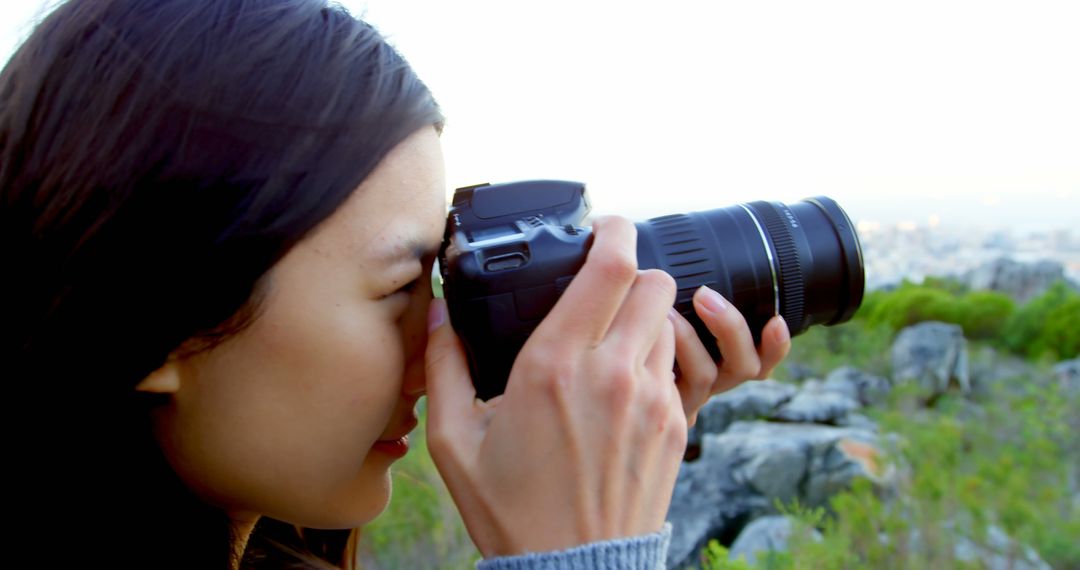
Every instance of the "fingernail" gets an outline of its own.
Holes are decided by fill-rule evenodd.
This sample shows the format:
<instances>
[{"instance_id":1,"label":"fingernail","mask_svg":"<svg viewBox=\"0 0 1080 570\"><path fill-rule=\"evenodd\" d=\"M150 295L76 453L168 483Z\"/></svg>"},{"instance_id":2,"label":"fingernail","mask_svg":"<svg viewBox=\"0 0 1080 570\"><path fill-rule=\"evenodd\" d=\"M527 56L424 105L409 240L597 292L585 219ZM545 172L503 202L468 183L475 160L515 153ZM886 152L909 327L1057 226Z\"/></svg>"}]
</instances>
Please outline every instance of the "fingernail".
<instances>
[{"instance_id":1,"label":"fingernail","mask_svg":"<svg viewBox=\"0 0 1080 570\"><path fill-rule=\"evenodd\" d=\"M698 289L701 291L700 300L705 309L713 313L720 313L726 310L729 305L725 299L718 293L712 289L706 286L702 286Z\"/></svg>"},{"instance_id":2,"label":"fingernail","mask_svg":"<svg viewBox=\"0 0 1080 570\"><path fill-rule=\"evenodd\" d=\"M783 327L779 327L773 332L774 339L778 344L782 344L790 341L790 333L787 326L786 322L783 317L778 315L777 316L784 325Z\"/></svg>"},{"instance_id":3,"label":"fingernail","mask_svg":"<svg viewBox=\"0 0 1080 570\"><path fill-rule=\"evenodd\" d=\"M428 330L429 334L433 332L443 324L446 320L447 312L445 300L441 299L433 299L430 304L428 314Z\"/></svg>"}]
</instances>

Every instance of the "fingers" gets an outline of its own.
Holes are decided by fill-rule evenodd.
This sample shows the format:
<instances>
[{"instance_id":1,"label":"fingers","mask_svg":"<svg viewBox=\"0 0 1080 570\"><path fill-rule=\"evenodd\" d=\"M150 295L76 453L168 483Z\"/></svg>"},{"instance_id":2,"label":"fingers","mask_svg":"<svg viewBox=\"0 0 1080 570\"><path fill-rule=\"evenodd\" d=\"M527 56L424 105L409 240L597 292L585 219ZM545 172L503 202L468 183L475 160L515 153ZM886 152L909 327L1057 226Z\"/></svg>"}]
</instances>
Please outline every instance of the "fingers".
<instances>
[{"instance_id":1,"label":"fingers","mask_svg":"<svg viewBox=\"0 0 1080 570\"><path fill-rule=\"evenodd\" d=\"M761 377L761 362L751 334L743 316L727 300L711 289L702 286L693 296L693 302L696 311L714 337L722 355L722 360L718 368L716 381L712 389L714 393L729 389L748 379Z\"/></svg>"},{"instance_id":2,"label":"fingers","mask_svg":"<svg viewBox=\"0 0 1080 570\"><path fill-rule=\"evenodd\" d=\"M635 281L623 304L611 325L606 340L620 345L631 354L638 354L642 357L636 364L644 365L665 328L670 326L667 315L675 300L676 284L671 276L661 270L649 270L639 272ZM670 360L666 367L669 372L672 364ZM674 357L672 348L671 359Z\"/></svg>"},{"instance_id":3,"label":"fingers","mask_svg":"<svg viewBox=\"0 0 1080 570\"><path fill-rule=\"evenodd\" d=\"M630 221L619 217L601 217L594 222L594 240L583 266L567 288L559 301L537 329L536 334L575 338L589 346L595 346L604 338L637 276L636 239L636 229Z\"/></svg>"},{"instance_id":4,"label":"fingers","mask_svg":"<svg viewBox=\"0 0 1080 570\"><path fill-rule=\"evenodd\" d=\"M476 393L471 378L465 353L460 341L450 325L444 299L433 299L430 304L428 320L430 329L425 355L425 363L428 401L428 430L436 439L443 438L448 442L467 437L469 430L461 420L475 416ZM432 442L433 447L438 447L437 442Z\"/></svg>"},{"instance_id":5,"label":"fingers","mask_svg":"<svg viewBox=\"0 0 1080 570\"><path fill-rule=\"evenodd\" d=\"M682 315L672 309L670 313L670 319L673 325L675 345L675 356L679 370L676 385L678 389L688 424L693 426L698 412L712 394L712 389L717 376L717 367L711 356L699 338L695 329Z\"/></svg>"},{"instance_id":6,"label":"fingers","mask_svg":"<svg viewBox=\"0 0 1080 570\"><path fill-rule=\"evenodd\" d=\"M782 317L778 315L768 321L762 331L762 341L758 352L761 364L761 378L769 377L777 365L785 358L791 347L790 333L786 323Z\"/></svg>"}]
</instances>

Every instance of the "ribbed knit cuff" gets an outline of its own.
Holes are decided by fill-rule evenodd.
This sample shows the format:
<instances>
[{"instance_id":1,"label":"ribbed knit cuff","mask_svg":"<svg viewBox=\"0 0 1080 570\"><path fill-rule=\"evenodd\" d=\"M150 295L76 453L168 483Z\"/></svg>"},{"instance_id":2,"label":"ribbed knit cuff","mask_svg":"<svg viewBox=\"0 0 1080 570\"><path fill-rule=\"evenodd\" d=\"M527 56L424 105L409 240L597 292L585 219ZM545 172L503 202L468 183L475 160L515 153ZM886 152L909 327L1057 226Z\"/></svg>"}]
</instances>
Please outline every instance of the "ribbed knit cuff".
<instances>
[{"instance_id":1,"label":"ribbed knit cuff","mask_svg":"<svg viewBox=\"0 0 1080 570\"><path fill-rule=\"evenodd\" d=\"M590 543L567 550L527 554L482 560L477 563L477 570L656 570L665 568L667 552L671 536L671 524L666 522L662 530L652 534Z\"/></svg>"}]
</instances>

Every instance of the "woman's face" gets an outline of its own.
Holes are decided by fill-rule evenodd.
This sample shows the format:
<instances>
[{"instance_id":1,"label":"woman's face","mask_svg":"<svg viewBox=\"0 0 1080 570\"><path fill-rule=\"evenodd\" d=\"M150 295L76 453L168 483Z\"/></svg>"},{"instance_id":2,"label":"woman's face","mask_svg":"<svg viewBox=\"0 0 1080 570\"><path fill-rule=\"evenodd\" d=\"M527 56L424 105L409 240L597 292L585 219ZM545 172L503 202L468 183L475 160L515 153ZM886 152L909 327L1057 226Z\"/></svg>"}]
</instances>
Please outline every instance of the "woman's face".
<instances>
[{"instance_id":1,"label":"woman's face","mask_svg":"<svg viewBox=\"0 0 1080 570\"><path fill-rule=\"evenodd\" d=\"M414 405L425 389L424 358L431 263L442 236L445 217L445 188L440 142L433 128L424 128L397 146L340 208L271 268L263 309L249 328L208 352L174 363L178 385L171 403L159 419L159 437L174 469L206 500L225 509L235 518L264 515L312 528L359 527L382 512L390 495L389 468L402 446L391 444L415 427Z\"/></svg>"}]
</instances>

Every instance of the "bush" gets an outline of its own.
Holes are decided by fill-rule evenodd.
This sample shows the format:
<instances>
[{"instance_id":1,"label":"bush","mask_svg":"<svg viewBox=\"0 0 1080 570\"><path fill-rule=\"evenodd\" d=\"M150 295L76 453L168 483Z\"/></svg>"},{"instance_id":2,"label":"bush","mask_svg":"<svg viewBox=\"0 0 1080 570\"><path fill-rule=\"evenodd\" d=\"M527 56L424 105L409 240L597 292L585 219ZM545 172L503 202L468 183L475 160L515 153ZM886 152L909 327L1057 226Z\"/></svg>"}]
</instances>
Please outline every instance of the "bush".
<instances>
[{"instance_id":1,"label":"bush","mask_svg":"<svg viewBox=\"0 0 1080 570\"><path fill-rule=\"evenodd\" d=\"M965 336L970 339L996 339L1000 334L1003 324L1015 311L1015 303L1006 295L991 291L967 291L948 281L928 279L921 286L906 282L893 292L873 292L867 296L858 315L873 326L885 326L895 332L903 328L920 322L933 320L957 324L963 328Z\"/></svg>"},{"instance_id":2,"label":"bush","mask_svg":"<svg viewBox=\"0 0 1080 570\"><path fill-rule=\"evenodd\" d=\"M1060 360L1075 358L1080 352L1080 294L1068 288L1062 280L1053 285L1043 294L1031 300L1012 314L1004 326L1001 335L1003 344L1012 351L1032 359L1045 358Z\"/></svg>"}]
</instances>

